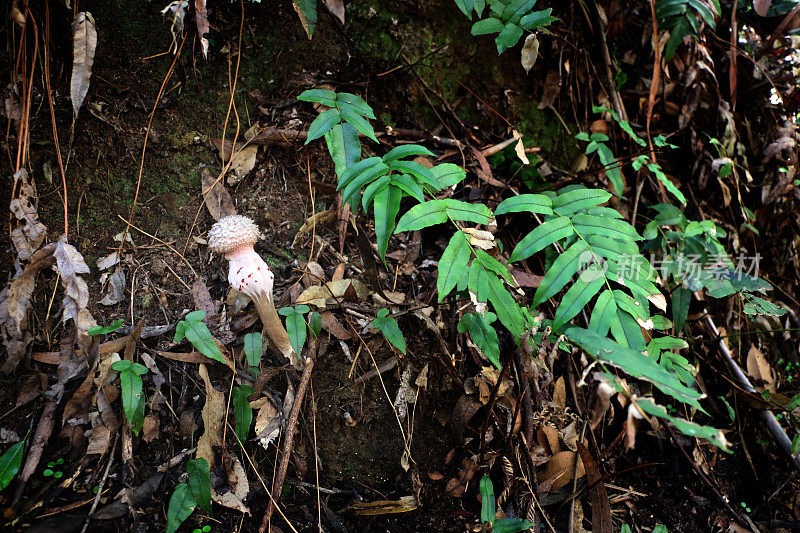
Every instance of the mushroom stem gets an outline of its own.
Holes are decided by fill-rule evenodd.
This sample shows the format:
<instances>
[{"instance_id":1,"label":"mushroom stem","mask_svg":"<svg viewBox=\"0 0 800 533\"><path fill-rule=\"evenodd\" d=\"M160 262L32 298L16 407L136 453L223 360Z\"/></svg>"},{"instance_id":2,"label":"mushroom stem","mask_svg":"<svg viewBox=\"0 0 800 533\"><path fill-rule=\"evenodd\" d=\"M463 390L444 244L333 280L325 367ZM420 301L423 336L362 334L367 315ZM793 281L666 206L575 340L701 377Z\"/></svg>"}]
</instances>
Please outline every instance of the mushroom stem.
<instances>
[{"instance_id":1,"label":"mushroom stem","mask_svg":"<svg viewBox=\"0 0 800 533\"><path fill-rule=\"evenodd\" d=\"M253 301L267 335L285 357L290 360L293 366L299 370L303 367L299 357L292 348L288 334L279 316L270 295L262 293L255 296Z\"/></svg>"}]
</instances>

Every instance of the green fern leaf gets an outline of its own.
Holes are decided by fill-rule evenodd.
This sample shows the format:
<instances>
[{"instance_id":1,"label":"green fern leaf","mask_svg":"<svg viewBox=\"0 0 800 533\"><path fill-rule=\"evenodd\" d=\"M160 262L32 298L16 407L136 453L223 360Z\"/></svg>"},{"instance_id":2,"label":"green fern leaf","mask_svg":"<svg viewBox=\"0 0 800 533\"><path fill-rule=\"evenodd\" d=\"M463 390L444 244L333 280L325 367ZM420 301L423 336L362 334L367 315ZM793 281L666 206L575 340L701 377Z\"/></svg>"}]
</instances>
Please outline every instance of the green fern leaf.
<instances>
[{"instance_id":1,"label":"green fern leaf","mask_svg":"<svg viewBox=\"0 0 800 533\"><path fill-rule=\"evenodd\" d=\"M463 232L459 230L452 236L439 261L437 283L438 301L441 302L456 286L458 282L464 275L464 273L469 271L468 263L471 255L471 251L467 237Z\"/></svg>"},{"instance_id":2,"label":"green fern leaf","mask_svg":"<svg viewBox=\"0 0 800 533\"><path fill-rule=\"evenodd\" d=\"M575 234L571 221L568 217L557 217L546 221L537 227L522 239L515 247L510 258L511 262L522 260L526 259L551 244Z\"/></svg>"},{"instance_id":3,"label":"green fern leaf","mask_svg":"<svg viewBox=\"0 0 800 533\"><path fill-rule=\"evenodd\" d=\"M606 283L605 277L603 275L601 266L594 263L581 274L578 279L569 289L563 297L556 311L554 318L554 329L558 329L565 324L583 310Z\"/></svg>"},{"instance_id":4,"label":"green fern leaf","mask_svg":"<svg viewBox=\"0 0 800 533\"><path fill-rule=\"evenodd\" d=\"M489 273L488 278L488 299L491 304L500 322L517 338L524 333L526 327L524 318L519 306L513 297L503 284L502 280L493 273Z\"/></svg>"},{"instance_id":5,"label":"green fern leaf","mask_svg":"<svg viewBox=\"0 0 800 533\"><path fill-rule=\"evenodd\" d=\"M546 273L535 293L532 305L536 307L556 294L566 285L577 271L583 266L579 260L582 255L589 252L589 247L585 241L579 240L560 254Z\"/></svg>"},{"instance_id":6,"label":"green fern leaf","mask_svg":"<svg viewBox=\"0 0 800 533\"><path fill-rule=\"evenodd\" d=\"M651 382L655 386L664 393L686 404L705 412L699 402L704 395L687 387L675 376L662 367L653 359L641 352L618 344L610 339L602 337L591 331L581 328L574 327L566 330L565 334L569 340L581 346L588 354L605 363L617 367L633 377Z\"/></svg>"},{"instance_id":7,"label":"green fern leaf","mask_svg":"<svg viewBox=\"0 0 800 533\"><path fill-rule=\"evenodd\" d=\"M552 215L552 201L549 197L539 194L522 194L520 195L511 197L501 202L495 210L495 216L499 215L520 212L527 212L545 215Z\"/></svg>"},{"instance_id":8,"label":"green fern leaf","mask_svg":"<svg viewBox=\"0 0 800 533\"><path fill-rule=\"evenodd\" d=\"M559 215L568 215L605 203L610 199L612 195L606 191L599 189L576 188L559 194L553 198L553 211Z\"/></svg>"},{"instance_id":9,"label":"green fern leaf","mask_svg":"<svg viewBox=\"0 0 800 533\"><path fill-rule=\"evenodd\" d=\"M362 152L357 130L350 123L341 123L335 125L325 134L325 138L329 152L334 162L336 175L341 176L343 172L358 162L361 158Z\"/></svg>"},{"instance_id":10,"label":"green fern leaf","mask_svg":"<svg viewBox=\"0 0 800 533\"><path fill-rule=\"evenodd\" d=\"M395 147L383 156L382 159L387 165L392 162L413 155L423 155L431 157L435 155L426 148L419 145L409 144L411 145L403 145Z\"/></svg>"},{"instance_id":11,"label":"green fern leaf","mask_svg":"<svg viewBox=\"0 0 800 533\"><path fill-rule=\"evenodd\" d=\"M485 225L491 223L492 213L484 204L474 204L452 199L438 199L428 201L413 207L400 218L395 233L418 230L450 220L457 221L466 221Z\"/></svg>"},{"instance_id":12,"label":"green fern leaf","mask_svg":"<svg viewBox=\"0 0 800 533\"><path fill-rule=\"evenodd\" d=\"M375 229L379 255L384 262L389 239L394 230L396 218L399 212L402 190L395 186L390 184L375 195L373 206L375 218Z\"/></svg>"}]
</instances>

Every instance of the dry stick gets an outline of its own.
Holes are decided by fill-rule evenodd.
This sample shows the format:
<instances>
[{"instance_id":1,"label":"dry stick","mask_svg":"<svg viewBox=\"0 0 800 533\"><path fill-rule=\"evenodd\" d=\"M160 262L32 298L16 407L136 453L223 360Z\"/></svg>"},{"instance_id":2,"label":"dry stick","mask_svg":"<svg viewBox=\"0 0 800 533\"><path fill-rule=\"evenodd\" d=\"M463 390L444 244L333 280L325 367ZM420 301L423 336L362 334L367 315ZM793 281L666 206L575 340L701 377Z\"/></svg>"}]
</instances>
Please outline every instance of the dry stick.
<instances>
[{"instance_id":1,"label":"dry stick","mask_svg":"<svg viewBox=\"0 0 800 533\"><path fill-rule=\"evenodd\" d=\"M759 533L758 529L746 513L737 513L730 505L728 497L721 493L720 491L697 465L695 461L691 458L683 447L678 441L676 436L668 424L665 424L664 427L669 434L676 446L690 465L691 465L695 472L723 503L729 512L736 518L741 520L743 518L750 526L752 531Z\"/></svg>"},{"instance_id":2,"label":"dry stick","mask_svg":"<svg viewBox=\"0 0 800 533\"><path fill-rule=\"evenodd\" d=\"M800 473L800 454L793 454L791 449L792 445L791 441L775 417L771 410L762 410L761 415L768 430L780 448L788 455L793 466ZM706 320L713 333L717 336L720 349L723 354L727 364L745 390L754 394L758 394L745 374L733 358L731 353L727 346L720 336L719 332L713 320L710 316L706 316Z\"/></svg>"},{"instance_id":3,"label":"dry stick","mask_svg":"<svg viewBox=\"0 0 800 533\"><path fill-rule=\"evenodd\" d=\"M313 387L313 382L310 382L312 411L312 422L314 445L315 478L316 483L317 503L318 527L319 533L322 533L321 520L321 504L319 478L319 468L320 462L318 458L316 427L316 406Z\"/></svg>"},{"instance_id":4,"label":"dry stick","mask_svg":"<svg viewBox=\"0 0 800 533\"><path fill-rule=\"evenodd\" d=\"M111 447L107 464L102 478L98 486L97 492L83 527L80 533L85 533L87 529L92 516L96 509L103 494L104 486L109 474L110 468L113 462L114 457L113 453L119 436L119 432L115 432L114 442Z\"/></svg>"},{"instance_id":5,"label":"dry stick","mask_svg":"<svg viewBox=\"0 0 800 533\"><path fill-rule=\"evenodd\" d=\"M313 358L308 358L305 365L290 414L288 423L285 432L285 437L281 457L277 474L272 487L272 494L276 497L280 496L283 486L292 450L294 438L294 433L299 417L299 413L310 378L314 363ZM275 507L275 499L271 498L259 529L259 533L264 533L269 523Z\"/></svg>"}]
</instances>

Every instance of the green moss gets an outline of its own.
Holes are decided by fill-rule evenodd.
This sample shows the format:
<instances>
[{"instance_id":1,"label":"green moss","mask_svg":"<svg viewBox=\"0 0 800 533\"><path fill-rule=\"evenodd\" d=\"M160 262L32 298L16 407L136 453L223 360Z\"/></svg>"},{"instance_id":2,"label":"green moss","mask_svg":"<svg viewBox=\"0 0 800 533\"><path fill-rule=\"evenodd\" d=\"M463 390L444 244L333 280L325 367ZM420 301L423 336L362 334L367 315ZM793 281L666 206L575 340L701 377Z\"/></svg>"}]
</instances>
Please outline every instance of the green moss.
<instances>
[{"instance_id":1,"label":"green moss","mask_svg":"<svg viewBox=\"0 0 800 533\"><path fill-rule=\"evenodd\" d=\"M538 101L530 99L519 98L512 100L512 109L517 117L516 126L526 139L526 146L529 141L532 145L540 148L542 156L557 167L562 168L570 168L577 157L581 153L581 149L574 137L577 132L577 126L573 124L566 124L571 128L572 135L567 131L562 123L552 110L547 109L543 110L538 109Z\"/></svg>"}]
</instances>

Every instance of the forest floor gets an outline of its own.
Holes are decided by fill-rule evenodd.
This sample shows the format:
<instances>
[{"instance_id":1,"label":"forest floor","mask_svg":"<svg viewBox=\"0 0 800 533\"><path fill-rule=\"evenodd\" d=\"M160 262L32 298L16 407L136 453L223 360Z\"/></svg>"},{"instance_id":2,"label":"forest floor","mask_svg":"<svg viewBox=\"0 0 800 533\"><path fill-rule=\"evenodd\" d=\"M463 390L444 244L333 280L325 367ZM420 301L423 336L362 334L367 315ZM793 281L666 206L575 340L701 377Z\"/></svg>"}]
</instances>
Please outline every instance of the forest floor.
<instances>
[{"instance_id":1,"label":"forest floor","mask_svg":"<svg viewBox=\"0 0 800 533\"><path fill-rule=\"evenodd\" d=\"M337 220L336 175L324 143L257 137L266 128L302 131L316 116L313 106L295 100L304 89L323 86L362 95L374 109L380 143L391 148L400 138L429 146L440 159L470 166L471 199L489 195L480 160L430 136L463 140L483 150L510 138L510 122L554 173L518 171L512 145L492 159L491 180L524 182L532 188L578 182L604 186L598 174L574 174L583 149L573 136L586 127L566 95L539 110L561 42L541 47L543 56L528 75L508 53L498 57L492 39L470 38L468 20L446 2L352 2L345 27L321 7L314 39L308 40L288 1L245 2L244 19L237 3L214 6L209 58L205 60L194 32L176 42L181 54L167 53L173 38L158 4L111 0L80 4L95 17L98 35L90 92L73 128L68 88L71 59L68 13L51 4L54 111L65 161L69 240L91 269L83 276L91 296L87 309L101 327L122 318L122 328L103 337L99 349L136 350L162 382L145 380L148 416L140 439L114 429L101 437L94 431L105 403L87 389L87 368L66 381L54 416L55 430L42 446L40 464L25 483L10 486L3 494L5 531L82 531L100 485L103 489L87 531L159 531L165 526L169 498L177 482L185 480L182 452L199 446L208 389L189 344L173 342L175 325L192 309L206 309L209 328L233 357L240 357L243 333L257 330L258 315L228 288L226 260L208 251L206 234L214 221L202 194L223 169L222 139L247 141L239 172L229 170L222 183L238 213L252 218L263 232L256 248L275 273L278 307L293 304L304 290L318 282L306 273L313 262L327 279L358 279L366 290L347 293L345 306L329 306L280 504L290 524L275 514L273 531L316 531L319 512L325 532L475 531L481 514L477 480L490 459L498 459L492 478L502 480L500 418L492 418L493 447L475 445L490 418L486 409L499 378L457 334L458 305L434 306L435 268L424 261L438 258L448 236L433 231L394 241L372 281L353 235L370 227ZM589 393L578 385L582 371L566 356L559 356L536 421L536 445L542 463L560 453L575 463L574 441L585 432L609 498L615 531L625 523L638 532L663 524L671 531L745 531L719 497L768 531L800 529L799 478L761 428L753 406L734 402L735 423L722 407L710 421L728 429L734 454L660 430L640 430L634 449L626 449L622 413L592 432ZM60 381L59 354L69 333L59 314L58 277L42 273L32 299L32 353L10 373L0 375L0 428L23 438L38 431L49 382ZM255 438L240 448L230 427L222 445L229 481L239 461L247 476L246 513L218 506L212 515L198 509L182 527L184 532L210 524L212 531L256 531L269 500L266 491L281 456L275 443L263 448ZM36 210L53 241L64 225L63 193L46 99L30 118L30 172L35 182ZM539 478L539 531L591 530L590 487L565 470ZM388 303L374 285L410 304L397 315L408 349L401 355L376 330L362 338L364 319ZM280 356L266 355L256 385L281 406L299 375ZM122 246L123 287L117 293L101 263ZM789 363L798 359L797 339L777 336L766 342ZM233 385L230 371L221 365L207 365L212 387L227 394ZM395 397L410 375L415 396L404 419L396 416ZM718 192L705 191L698 202L710 210L719 202ZM162 102L151 116L153 103L175 59ZM43 476L45 465L61 460L62 477ZM10 257L0 263L0 270L12 277L16 268ZM726 395L718 379L708 377L708 389ZM380 500L384 508L367 512L360 504ZM132 207L130 241L120 243ZM2 249L13 249L8 234L2 232ZM780 376L800 376L791 363ZM536 272L517 272L535 284ZM414 510L396 508L411 497ZM4 188L0 203L8 203L10 187Z\"/></svg>"}]
</instances>

